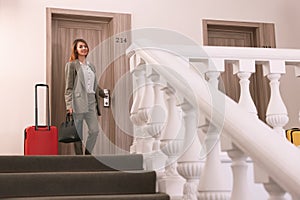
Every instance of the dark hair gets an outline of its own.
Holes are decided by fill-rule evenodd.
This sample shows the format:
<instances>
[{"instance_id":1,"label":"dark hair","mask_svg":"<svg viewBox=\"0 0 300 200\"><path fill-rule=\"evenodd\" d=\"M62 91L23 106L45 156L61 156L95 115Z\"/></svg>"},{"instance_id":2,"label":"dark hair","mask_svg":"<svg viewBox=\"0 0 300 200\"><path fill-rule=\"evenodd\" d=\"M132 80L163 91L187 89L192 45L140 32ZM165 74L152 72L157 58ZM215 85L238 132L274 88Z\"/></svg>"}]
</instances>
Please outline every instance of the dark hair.
<instances>
[{"instance_id":1,"label":"dark hair","mask_svg":"<svg viewBox=\"0 0 300 200\"><path fill-rule=\"evenodd\" d=\"M72 45L72 51L69 61L75 61L73 60L78 59L77 44L80 42L86 43L84 44L87 46L88 50L89 53L89 48L87 42L83 39L75 39Z\"/></svg>"}]
</instances>

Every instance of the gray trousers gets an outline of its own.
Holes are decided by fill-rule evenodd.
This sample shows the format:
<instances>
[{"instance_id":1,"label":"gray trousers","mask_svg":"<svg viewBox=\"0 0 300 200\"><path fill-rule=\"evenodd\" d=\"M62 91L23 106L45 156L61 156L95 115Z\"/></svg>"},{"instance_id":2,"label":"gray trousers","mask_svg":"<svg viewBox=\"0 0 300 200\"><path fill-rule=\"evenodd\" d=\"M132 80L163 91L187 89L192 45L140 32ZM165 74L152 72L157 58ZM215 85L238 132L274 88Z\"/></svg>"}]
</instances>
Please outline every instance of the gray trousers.
<instances>
[{"instance_id":1,"label":"gray trousers","mask_svg":"<svg viewBox=\"0 0 300 200\"><path fill-rule=\"evenodd\" d=\"M99 132L98 117L96 109L96 103L95 94L88 94L88 112L86 113L73 113L75 124L77 131L81 139L83 139L83 122L84 120L87 125L88 129L88 135L85 147L86 149L85 154L89 154L93 151ZM82 147L82 142L75 142L74 145L75 149L75 153L81 155L83 154Z\"/></svg>"}]
</instances>

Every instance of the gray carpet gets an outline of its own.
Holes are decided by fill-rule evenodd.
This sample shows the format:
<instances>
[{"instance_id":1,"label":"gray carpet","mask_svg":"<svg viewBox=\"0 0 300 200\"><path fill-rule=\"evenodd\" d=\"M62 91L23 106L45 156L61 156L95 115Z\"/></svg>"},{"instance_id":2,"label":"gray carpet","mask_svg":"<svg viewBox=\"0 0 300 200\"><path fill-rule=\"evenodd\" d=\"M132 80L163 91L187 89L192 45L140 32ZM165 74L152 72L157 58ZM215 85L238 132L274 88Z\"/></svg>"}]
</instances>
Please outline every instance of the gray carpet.
<instances>
[{"instance_id":1,"label":"gray carpet","mask_svg":"<svg viewBox=\"0 0 300 200\"><path fill-rule=\"evenodd\" d=\"M116 170L120 171L143 170L143 156L140 154L135 154L131 155L104 155L95 157L93 156L76 156L72 155L52 156L0 156L0 173L23 172L58 172L56 171L65 172L88 171L111 171Z\"/></svg>"},{"instance_id":2,"label":"gray carpet","mask_svg":"<svg viewBox=\"0 0 300 200\"><path fill-rule=\"evenodd\" d=\"M0 197L15 197L19 196L26 197L34 196L73 195L83 195L87 194L94 195L130 194L151 194L155 193L155 184L156 176L155 172L141 172L137 173L133 172L107 171L103 172L53 172L31 173L10 173L0 174Z\"/></svg>"},{"instance_id":3,"label":"gray carpet","mask_svg":"<svg viewBox=\"0 0 300 200\"><path fill-rule=\"evenodd\" d=\"M15 200L170 200L170 198L168 195L160 193L157 193L153 194L137 194L117 195L96 195L76 196L62 196L40 197L30 197L12 198Z\"/></svg>"}]
</instances>

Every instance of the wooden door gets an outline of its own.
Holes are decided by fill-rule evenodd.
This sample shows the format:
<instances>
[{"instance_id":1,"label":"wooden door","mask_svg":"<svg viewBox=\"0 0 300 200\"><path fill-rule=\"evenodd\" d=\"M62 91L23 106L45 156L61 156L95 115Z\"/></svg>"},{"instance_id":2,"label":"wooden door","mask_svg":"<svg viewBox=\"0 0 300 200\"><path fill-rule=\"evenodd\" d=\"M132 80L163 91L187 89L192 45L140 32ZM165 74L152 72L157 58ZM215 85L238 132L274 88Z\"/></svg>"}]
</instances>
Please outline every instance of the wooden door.
<instances>
[{"instance_id":1,"label":"wooden door","mask_svg":"<svg viewBox=\"0 0 300 200\"><path fill-rule=\"evenodd\" d=\"M71 46L73 41L77 38L82 38L88 42L90 52L88 58L95 65L97 72L97 76L100 87L109 89L113 93L114 87L120 76L129 71L129 62L125 55L120 56L116 62L113 58L114 56L113 52L118 50L123 52L131 42L130 38L127 38L128 43L120 49L118 46L108 45L107 39L113 35L130 28L130 15L123 14L117 15L106 13L104 17L94 16L100 13L71 11L69 10L51 9L49 13L49 18L51 18L51 62L49 62L47 78L51 89L51 120L52 124L58 127L65 118L65 103L64 99L65 77L65 65L68 61L71 53ZM99 123L102 131L98 138L94 151L95 154L111 154L116 153L116 149L127 151L132 143L132 136L129 134L124 134L115 122L115 117L112 112L112 107L103 107L103 99L101 99L101 117L99 117ZM60 143L59 148L60 154L74 154L74 149L73 144L66 144ZM124 89L129 91L131 86L129 85ZM119 21L124 24L118 24ZM109 63L110 59L113 62ZM120 115L123 113L117 113Z\"/></svg>"},{"instance_id":2,"label":"wooden door","mask_svg":"<svg viewBox=\"0 0 300 200\"><path fill-rule=\"evenodd\" d=\"M275 37L274 24L267 23L235 22L211 20L203 20L203 37L204 35L203 41L204 45L213 46L224 46L247 47L254 47L275 48ZM262 67L261 65L256 65L256 73L251 75L250 80L250 92L254 102L257 108L259 118L264 121L266 117L266 111L269 100L270 93L269 82L266 77L263 76ZM231 65L225 65L225 72L221 74L220 84L223 84L224 92L227 95L237 102L238 102L240 94L240 90L239 79L237 75L233 75L233 70Z\"/></svg>"}]
</instances>

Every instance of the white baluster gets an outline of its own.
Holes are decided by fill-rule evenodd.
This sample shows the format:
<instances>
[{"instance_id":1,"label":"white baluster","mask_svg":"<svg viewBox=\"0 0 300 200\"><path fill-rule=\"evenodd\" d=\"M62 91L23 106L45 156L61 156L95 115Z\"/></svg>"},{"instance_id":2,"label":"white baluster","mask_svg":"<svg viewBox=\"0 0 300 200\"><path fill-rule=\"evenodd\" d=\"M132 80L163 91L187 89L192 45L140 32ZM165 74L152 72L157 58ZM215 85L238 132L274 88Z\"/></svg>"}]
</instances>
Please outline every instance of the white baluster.
<instances>
[{"instance_id":1,"label":"white baluster","mask_svg":"<svg viewBox=\"0 0 300 200\"><path fill-rule=\"evenodd\" d=\"M185 127L183 154L179 159L178 162L177 170L182 177L186 179L187 182L185 183L183 193L183 200L197 200L197 189L199 181L201 170L200 154L201 148L200 142L197 133L197 115L196 110L190 103L185 100L181 105L183 111L183 115Z\"/></svg>"},{"instance_id":2,"label":"white baluster","mask_svg":"<svg viewBox=\"0 0 300 200\"><path fill-rule=\"evenodd\" d=\"M148 170L156 170L158 174L159 173L162 172L164 166L166 161L166 155L163 154L160 150L160 144L161 134L166 123L167 117L167 111L166 109L162 91L163 85L161 80L160 82L160 78L159 74L152 70L151 74L149 77L153 83L154 97L154 104L152 108L150 109L149 114L149 118L147 123L145 127L145 131L154 138L155 141L153 143L152 151L149 155L145 155L146 158L147 156L147 163L146 165Z\"/></svg>"},{"instance_id":3,"label":"white baluster","mask_svg":"<svg viewBox=\"0 0 300 200\"><path fill-rule=\"evenodd\" d=\"M269 200L286 200L286 198L284 196L286 192L277 184L275 182L271 181L270 183L266 183L265 182L264 187L269 194L270 195L268 199Z\"/></svg>"},{"instance_id":4,"label":"white baluster","mask_svg":"<svg viewBox=\"0 0 300 200\"><path fill-rule=\"evenodd\" d=\"M270 178L266 172L266 171L261 168L255 163L254 164L254 174L255 182L257 183L261 183L263 184L266 191L268 192L269 196L268 200L285 200L286 198L284 197L286 193L281 187Z\"/></svg>"},{"instance_id":5,"label":"white baluster","mask_svg":"<svg viewBox=\"0 0 300 200\"><path fill-rule=\"evenodd\" d=\"M220 146L219 137L220 133L218 129L212 125L209 129L207 129L208 125L202 127L202 132L206 133L205 140L205 149L204 153L206 154L206 160L200 180L198 190L199 193L198 196L199 199L208 200L212 199L217 200L225 200L229 199L230 195L230 191L229 186L224 175L220 160ZM209 83L214 87L218 87L218 77L220 76L220 72L211 71L206 73Z\"/></svg>"},{"instance_id":6,"label":"white baluster","mask_svg":"<svg viewBox=\"0 0 300 200\"><path fill-rule=\"evenodd\" d=\"M233 183L233 187L232 191L231 200L252 200L250 197L250 192L248 187L247 174L247 170L248 166L246 162L247 156L245 153L238 149L239 148L234 147L234 148L228 151L227 151L229 156L232 160Z\"/></svg>"},{"instance_id":7,"label":"white baluster","mask_svg":"<svg viewBox=\"0 0 300 200\"><path fill-rule=\"evenodd\" d=\"M279 80L281 76L280 74L270 74L267 76L270 81L271 93L270 101L268 105L266 117L266 120L270 126L271 125L280 135L284 136L284 131L283 127L287 124L289 119L287 114L287 110L284 104L280 94L279 85Z\"/></svg>"},{"instance_id":8,"label":"white baluster","mask_svg":"<svg viewBox=\"0 0 300 200\"><path fill-rule=\"evenodd\" d=\"M134 65L134 67L130 66L134 69L131 70L131 72L135 81L133 83L135 89L133 95L134 98L130 113L130 118L134 125L141 126L143 123L139 118L137 114L138 114L138 110L141 105L141 99L144 93L145 77L145 64L144 60L140 59L137 62L136 59L139 59L135 55L130 58L130 64L133 65Z\"/></svg>"},{"instance_id":9,"label":"white baluster","mask_svg":"<svg viewBox=\"0 0 300 200\"><path fill-rule=\"evenodd\" d=\"M221 139L221 145L222 151L226 151L231 159L232 161L232 165L231 165L233 177L233 186L230 200L254 200L251 198L251 194L249 190L247 176L247 170L248 166L246 162L247 156L239 149L234 145L231 139L226 133L227 132L223 132L220 139Z\"/></svg>"},{"instance_id":10,"label":"white baluster","mask_svg":"<svg viewBox=\"0 0 300 200\"><path fill-rule=\"evenodd\" d=\"M270 81L271 94L269 103L267 108L266 119L267 123L272 126L275 131L279 134L284 137L285 133L283 127L287 124L289 119L288 116L286 107L281 97L279 85L280 85L279 80L281 76L281 73L285 73L285 65L284 61L278 60L280 61L274 61L270 60L268 64L264 65L264 75L268 74L267 75L267 76Z\"/></svg>"},{"instance_id":11,"label":"white baluster","mask_svg":"<svg viewBox=\"0 0 300 200\"><path fill-rule=\"evenodd\" d=\"M148 75L146 65L144 65L145 67L146 72L144 76L145 82L144 88L144 92L141 98L140 106L138 110L138 114L144 125L148 122L149 114L149 112L154 104L154 97L153 84L151 80Z\"/></svg>"},{"instance_id":12,"label":"white baluster","mask_svg":"<svg viewBox=\"0 0 300 200\"><path fill-rule=\"evenodd\" d=\"M163 88L166 96L167 118L167 122L162 134L161 139L161 151L168 157L165 166L165 173L158 181L158 190L165 193L169 194L173 198L177 197L182 196L184 182L185 182L183 178L179 175L176 169L177 165L177 160L180 155L182 151L183 141L183 137L181 131L181 118L180 114L179 109L176 105L176 100L175 91L172 87L167 84L167 87Z\"/></svg>"},{"instance_id":13,"label":"white baluster","mask_svg":"<svg viewBox=\"0 0 300 200\"><path fill-rule=\"evenodd\" d=\"M142 94L138 111L138 115L140 122L141 120L142 132L142 136L140 137L142 149L141 152L144 153L148 153L152 151L153 141L154 141L153 137L148 134L145 129L147 123L150 117L149 114L154 105L154 95L153 84L150 77L149 75L148 77L149 71L151 71L150 67L146 65L141 65L143 66L145 71L144 78L145 81L143 94Z\"/></svg>"},{"instance_id":14,"label":"white baluster","mask_svg":"<svg viewBox=\"0 0 300 200\"><path fill-rule=\"evenodd\" d=\"M154 71L153 70L151 76L150 74L150 79L151 79L153 83L154 97L154 104L149 114L150 119L148 119L146 130L151 136L155 138L155 142L153 144L153 151L158 151L160 148L160 144L161 134L166 121L167 115L167 111L166 109L162 91L163 85L160 81L160 76Z\"/></svg>"},{"instance_id":15,"label":"white baluster","mask_svg":"<svg viewBox=\"0 0 300 200\"><path fill-rule=\"evenodd\" d=\"M178 162L177 170L181 176L185 178L186 179L186 183L184 184L183 193L183 200L197 200L197 189L201 172L201 163L199 162L180 162L179 164Z\"/></svg>"},{"instance_id":16,"label":"white baluster","mask_svg":"<svg viewBox=\"0 0 300 200\"><path fill-rule=\"evenodd\" d=\"M257 110L250 93L249 87L250 83L249 79L251 75L251 73L249 72L240 72L237 74L240 79L240 82L239 80L241 90L239 102L238 103L250 113L251 113L257 116Z\"/></svg>"},{"instance_id":17,"label":"white baluster","mask_svg":"<svg viewBox=\"0 0 300 200\"><path fill-rule=\"evenodd\" d=\"M300 76L300 63L297 63L294 68L295 70L295 75L298 79ZM298 112L298 122L300 122L300 109Z\"/></svg>"},{"instance_id":18,"label":"white baluster","mask_svg":"<svg viewBox=\"0 0 300 200\"><path fill-rule=\"evenodd\" d=\"M238 75L239 79L240 79L239 84L240 82L240 93L239 104L250 113L251 113L257 116L257 110L253 100L250 93L249 87L250 83L249 79L251 75L251 74L255 72L255 60L245 59L240 59L237 61L233 62L233 73Z\"/></svg>"},{"instance_id":19,"label":"white baluster","mask_svg":"<svg viewBox=\"0 0 300 200\"><path fill-rule=\"evenodd\" d=\"M139 117L138 115L138 111L140 104L141 98L144 92L144 86L145 82L144 78L145 70L143 66L144 65L144 61L142 60L136 61L136 57L135 55L130 58L130 64L133 69L132 65L135 65L136 62L140 62L137 66L136 65L132 71L133 77L135 81L133 84L135 89L133 95L134 98L130 113L130 118L134 126L133 143L130 148L130 152L133 153L139 153L143 150L141 150L141 145L140 143L142 135L142 130L140 126L144 123L143 122Z\"/></svg>"},{"instance_id":20,"label":"white baluster","mask_svg":"<svg viewBox=\"0 0 300 200\"><path fill-rule=\"evenodd\" d=\"M240 79L239 83L240 83L241 92L240 96L239 101L238 103L243 107L248 110L249 113L253 113L253 114L257 115L257 113L256 108L254 104L251 96L250 93L249 87L250 83L249 79L251 75L251 73L249 72L241 72L237 74Z\"/></svg>"},{"instance_id":21,"label":"white baluster","mask_svg":"<svg viewBox=\"0 0 300 200\"><path fill-rule=\"evenodd\" d=\"M208 200L212 199L217 200L228 200L230 197L230 189L228 181L226 179L220 160L219 134L217 129L213 127L210 127L205 139L205 147L206 159L205 163L200 180L198 190L199 194L198 197L199 199Z\"/></svg>"},{"instance_id":22,"label":"white baluster","mask_svg":"<svg viewBox=\"0 0 300 200\"><path fill-rule=\"evenodd\" d=\"M162 139L160 140L175 140L173 139L183 140L183 136L180 130L182 126L182 118L180 113L180 109L176 106L177 102L177 100L175 94L176 93L174 89L168 83L167 86L162 89L165 95L166 104L167 112L167 121L164 131L163 129Z\"/></svg>"}]
</instances>

